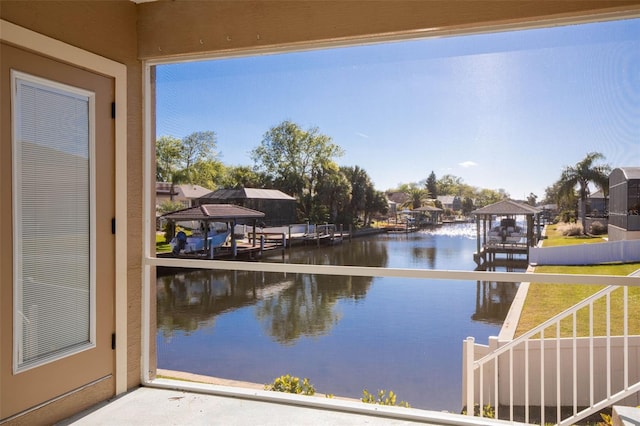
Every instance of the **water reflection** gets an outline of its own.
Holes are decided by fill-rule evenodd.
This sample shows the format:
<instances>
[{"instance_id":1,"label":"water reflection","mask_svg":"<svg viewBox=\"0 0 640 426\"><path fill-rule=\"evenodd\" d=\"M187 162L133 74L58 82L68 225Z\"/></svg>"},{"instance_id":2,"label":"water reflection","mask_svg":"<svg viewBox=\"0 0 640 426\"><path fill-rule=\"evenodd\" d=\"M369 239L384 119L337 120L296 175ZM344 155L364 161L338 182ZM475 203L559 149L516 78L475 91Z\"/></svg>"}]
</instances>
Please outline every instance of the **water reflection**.
<instances>
[{"instance_id":1,"label":"water reflection","mask_svg":"<svg viewBox=\"0 0 640 426\"><path fill-rule=\"evenodd\" d=\"M310 378L319 391L358 399L364 389L392 389L415 407L460 411L461 341L471 334L479 341L497 334L517 289L516 284L446 280L428 280L390 277L348 277L282 273L183 270L157 279L158 367L264 384L285 373ZM377 235L327 247L297 247L286 254L286 262L324 265L363 265L376 267L474 270L473 255L477 242L468 236L471 228L465 224L428 232L399 235ZM262 261L282 262L280 255Z\"/></svg>"},{"instance_id":2,"label":"water reflection","mask_svg":"<svg viewBox=\"0 0 640 426\"><path fill-rule=\"evenodd\" d=\"M196 270L158 277L157 283L158 328L167 339L177 330L188 334L202 328L210 328L214 326L216 316L232 310L255 304L256 318L260 321L265 332L278 343L291 344L301 336L315 336L329 333L332 327L340 319L340 314L336 309L336 302L341 299L358 300L364 298L373 278L365 277L341 277L278 273Z\"/></svg>"},{"instance_id":3,"label":"water reflection","mask_svg":"<svg viewBox=\"0 0 640 426\"><path fill-rule=\"evenodd\" d=\"M422 259L426 260L427 267L430 269L435 269L437 251L435 247L414 247L411 251L412 256L418 261Z\"/></svg>"},{"instance_id":4,"label":"water reflection","mask_svg":"<svg viewBox=\"0 0 640 426\"><path fill-rule=\"evenodd\" d=\"M485 322L492 324L501 325L504 321L517 292L519 283L478 281L476 289L476 308L474 314L470 317L475 321Z\"/></svg>"},{"instance_id":5,"label":"water reflection","mask_svg":"<svg viewBox=\"0 0 640 426\"><path fill-rule=\"evenodd\" d=\"M308 246L298 246L285 250L284 261L290 263L324 265L340 265L355 266L384 267L388 266L389 257L388 252L388 246L382 238L373 237L371 238L356 238L349 242L330 246L325 245L318 247L312 245ZM264 257L264 261L282 262L282 258L279 254L272 257Z\"/></svg>"},{"instance_id":6,"label":"water reflection","mask_svg":"<svg viewBox=\"0 0 640 426\"><path fill-rule=\"evenodd\" d=\"M476 288L476 310L471 318L475 321L479 321L499 325L501 325L506 317L519 287L519 283L499 282L477 281ZM494 262L479 266L475 270L486 271L521 272L526 270L528 263L522 260L501 260Z\"/></svg>"},{"instance_id":7,"label":"water reflection","mask_svg":"<svg viewBox=\"0 0 640 426\"><path fill-rule=\"evenodd\" d=\"M232 271L192 270L188 269L174 274L159 276L157 280L157 297L158 329L166 336L172 335L174 331L192 332L202 327L209 327L213 325L215 316L234 309L255 304L257 300L265 295L292 284L292 280L287 278L286 273L260 273Z\"/></svg>"},{"instance_id":8,"label":"water reflection","mask_svg":"<svg viewBox=\"0 0 640 426\"><path fill-rule=\"evenodd\" d=\"M374 278L238 271L186 270L158 277L157 288L158 329L167 338L177 331L190 333L202 328L210 328L214 326L216 316L232 310L255 305L255 315L265 332L277 343L292 344L302 336L317 336L330 333L331 329L342 317L335 306L340 299L360 300L365 298ZM465 242L475 236L475 228L467 223L455 226L443 227L410 234L386 235L358 239L337 246L299 247L286 253L288 262L324 265L360 265L376 267L417 267L433 269L444 259L452 257L459 260ZM475 311L471 316L472 320L499 325L505 318L517 290L518 284L477 281ZM401 257L409 260L406 265L389 265L390 261L397 263L397 252L404 253ZM510 264L504 268L509 271L521 270L522 265ZM443 237L449 237L455 244L443 242ZM282 261L277 256L264 261Z\"/></svg>"},{"instance_id":9,"label":"water reflection","mask_svg":"<svg viewBox=\"0 0 640 426\"><path fill-rule=\"evenodd\" d=\"M356 300L364 298L373 278L363 277L337 277L310 275L297 275L295 284L268 298L259 301L256 307L256 315L266 333L279 343L286 344L293 344L300 336L316 336L328 334L333 326L339 321L341 314L336 308L337 300L346 298Z\"/></svg>"}]
</instances>

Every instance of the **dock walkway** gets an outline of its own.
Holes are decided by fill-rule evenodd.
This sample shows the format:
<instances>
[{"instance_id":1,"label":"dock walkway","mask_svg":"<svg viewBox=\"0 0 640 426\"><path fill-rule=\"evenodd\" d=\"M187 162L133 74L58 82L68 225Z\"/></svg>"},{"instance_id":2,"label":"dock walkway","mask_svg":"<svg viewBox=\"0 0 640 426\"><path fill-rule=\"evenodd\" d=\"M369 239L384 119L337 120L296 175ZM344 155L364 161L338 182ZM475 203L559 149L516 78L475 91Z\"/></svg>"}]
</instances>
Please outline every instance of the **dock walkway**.
<instances>
[{"instance_id":1,"label":"dock walkway","mask_svg":"<svg viewBox=\"0 0 640 426\"><path fill-rule=\"evenodd\" d=\"M525 243L491 243L489 244L483 244L479 253L474 253L474 261L480 266L487 264L491 265L496 264L496 260L503 255L505 260L516 260L516 256L524 256L525 261L529 252L529 246Z\"/></svg>"}]
</instances>

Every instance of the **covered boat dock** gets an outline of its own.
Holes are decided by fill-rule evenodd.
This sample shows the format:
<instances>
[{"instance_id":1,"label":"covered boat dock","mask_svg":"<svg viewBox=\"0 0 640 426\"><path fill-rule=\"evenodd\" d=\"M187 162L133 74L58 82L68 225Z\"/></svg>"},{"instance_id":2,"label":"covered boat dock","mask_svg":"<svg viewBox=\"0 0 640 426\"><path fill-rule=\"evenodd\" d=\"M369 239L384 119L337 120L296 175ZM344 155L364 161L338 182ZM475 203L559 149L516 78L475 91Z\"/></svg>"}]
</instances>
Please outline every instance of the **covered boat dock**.
<instances>
[{"instance_id":1,"label":"covered boat dock","mask_svg":"<svg viewBox=\"0 0 640 426\"><path fill-rule=\"evenodd\" d=\"M529 258L529 247L535 246L540 239L541 231L540 216L541 210L530 205L510 200L504 200L476 210L471 213L476 217L477 239L477 250L474 254L474 260L479 267L490 267L495 265L500 258L509 261L524 257L527 262ZM525 227L520 226L521 222Z\"/></svg>"},{"instance_id":2,"label":"covered boat dock","mask_svg":"<svg viewBox=\"0 0 640 426\"><path fill-rule=\"evenodd\" d=\"M418 227L436 226L442 224L442 217L443 209L434 206L426 205L415 209L411 212L418 212L419 216L416 218Z\"/></svg>"},{"instance_id":3,"label":"covered boat dock","mask_svg":"<svg viewBox=\"0 0 640 426\"><path fill-rule=\"evenodd\" d=\"M236 257L241 253L252 253L266 249L263 241L258 245L256 231L258 219L264 218L265 213L240 206L229 204L204 204L199 206L185 209L166 214L162 217L167 220L175 233L175 227L177 223L192 222L199 222L201 226L203 242L202 249L189 255L177 254L181 257L194 257L208 259L216 257ZM230 242L216 247L211 242L211 224L217 222L225 222L230 230ZM248 244L239 244L235 231L236 225L244 225L252 225L251 237Z\"/></svg>"}]
</instances>

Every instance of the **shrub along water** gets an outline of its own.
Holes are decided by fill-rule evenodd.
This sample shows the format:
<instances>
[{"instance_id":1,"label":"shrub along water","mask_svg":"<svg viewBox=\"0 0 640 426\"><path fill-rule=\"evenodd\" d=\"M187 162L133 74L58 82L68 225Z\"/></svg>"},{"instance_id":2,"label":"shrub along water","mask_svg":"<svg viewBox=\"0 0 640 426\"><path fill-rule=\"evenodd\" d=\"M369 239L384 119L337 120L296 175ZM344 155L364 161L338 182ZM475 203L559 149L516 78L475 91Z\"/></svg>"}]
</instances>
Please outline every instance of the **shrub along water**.
<instances>
[{"instance_id":1,"label":"shrub along water","mask_svg":"<svg viewBox=\"0 0 640 426\"><path fill-rule=\"evenodd\" d=\"M277 378L270 384L265 385L265 390L280 392L313 396L315 393L315 388L310 384L309 379L305 378L302 381L297 377L287 374ZM405 401L401 401L396 404L397 396L393 391L378 390L377 396L368 392L365 388L361 402L381 405L396 406L409 408L411 406ZM327 397L332 398L333 394L327 394Z\"/></svg>"}]
</instances>

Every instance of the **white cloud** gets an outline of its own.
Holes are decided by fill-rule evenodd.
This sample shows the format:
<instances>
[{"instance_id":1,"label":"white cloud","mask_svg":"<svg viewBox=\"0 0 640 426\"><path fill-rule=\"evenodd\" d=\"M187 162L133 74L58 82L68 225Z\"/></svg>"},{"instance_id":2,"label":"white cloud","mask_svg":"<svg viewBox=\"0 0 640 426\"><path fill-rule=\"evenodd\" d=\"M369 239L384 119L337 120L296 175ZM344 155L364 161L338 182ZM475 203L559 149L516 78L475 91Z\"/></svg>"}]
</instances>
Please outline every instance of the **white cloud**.
<instances>
[{"instance_id":1,"label":"white cloud","mask_svg":"<svg viewBox=\"0 0 640 426\"><path fill-rule=\"evenodd\" d=\"M478 165L478 164L472 161L465 161L459 164L461 167L466 168L474 167Z\"/></svg>"},{"instance_id":2,"label":"white cloud","mask_svg":"<svg viewBox=\"0 0 640 426\"><path fill-rule=\"evenodd\" d=\"M366 139L370 138L369 137L369 136L363 133L357 132L356 131L356 135Z\"/></svg>"}]
</instances>

